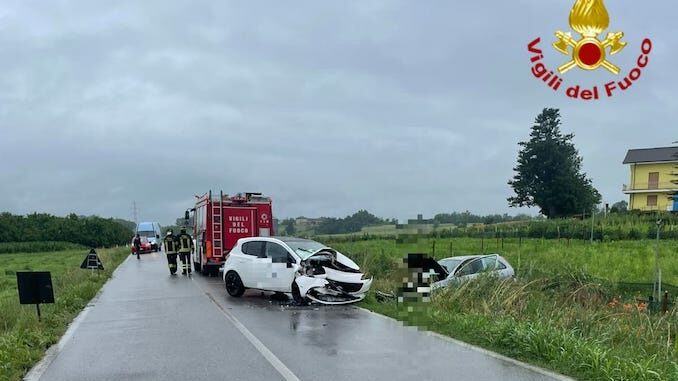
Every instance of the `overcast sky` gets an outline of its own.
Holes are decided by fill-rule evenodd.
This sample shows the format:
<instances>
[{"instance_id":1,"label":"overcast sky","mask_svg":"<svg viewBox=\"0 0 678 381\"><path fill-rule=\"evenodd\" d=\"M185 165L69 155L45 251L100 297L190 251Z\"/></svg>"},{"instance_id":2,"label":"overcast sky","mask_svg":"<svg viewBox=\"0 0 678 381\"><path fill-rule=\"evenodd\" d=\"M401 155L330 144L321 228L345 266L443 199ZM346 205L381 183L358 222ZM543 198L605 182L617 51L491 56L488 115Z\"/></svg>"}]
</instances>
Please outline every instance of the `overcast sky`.
<instances>
[{"instance_id":1,"label":"overcast sky","mask_svg":"<svg viewBox=\"0 0 678 381\"><path fill-rule=\"evenodd\" d=\"M520 140L526 139L535 116L545 107L561 108L565 132L573 132L587 172L607 203L626 199L621 190L629 171L621 163L627 149L668 145L677 140L678 6L675 1L605 0L611 18L610 31L623 30L628 47L610 60L622 68L621 76L575 69L563 76L566 84L598 85L622 77L634 67L643 38L652 37L653 47L648 66L630 90L590 104L552 91L532 76L527 44L540 35L547 68L554 69L569 59L550 47L555 30L569 31L568 18L573 0L459 1L167 1L20 1L0 2L0 210L23 214L36 211L64 215L70 212L131 219L132 201L137 201L140 219L171 223L192 205L193 195L223 189L225 193L260 191L273 197L275 216L344 216L362 208L382 217L408 218L415 215L468 210L478 213L538 213L537 209L510 209L506 201Z\"/></svg>"}]
</instances>

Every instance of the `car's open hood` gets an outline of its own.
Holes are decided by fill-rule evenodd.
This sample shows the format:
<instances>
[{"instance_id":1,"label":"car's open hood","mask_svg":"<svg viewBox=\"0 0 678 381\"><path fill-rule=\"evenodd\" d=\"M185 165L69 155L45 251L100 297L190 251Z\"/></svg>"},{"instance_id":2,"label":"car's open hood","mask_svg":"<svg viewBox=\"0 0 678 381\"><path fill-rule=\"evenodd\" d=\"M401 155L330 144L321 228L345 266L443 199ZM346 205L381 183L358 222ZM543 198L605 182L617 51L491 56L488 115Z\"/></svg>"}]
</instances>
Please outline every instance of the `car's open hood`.
<instances>
[{"instance_id":1,"label":"car's open hood","mask_svg":"<svg viewBox=\"0 0 678 381\"><path fill-rule=\"evenodd\" d=\"M359 271L359 266L349 258L333 249L329 248L324 248L319 250L304 261L304 262L317 261L323 261L323 266L342 271L347 271L352 272Z\"/></svg>"},{"instance_id":2,"label":"car's open hood","mask_svg":"<svg viewBox=\"0 0 678 381\"><path fill-rule=\"evenodd\" d=\"M434 259L425 254L409 253L407 259L407 267L410 269L421 269L422 273L428 273L432 271L435 272L439 279L445 279L449 274L447 270Z\"/></svg>"}]
</instances>

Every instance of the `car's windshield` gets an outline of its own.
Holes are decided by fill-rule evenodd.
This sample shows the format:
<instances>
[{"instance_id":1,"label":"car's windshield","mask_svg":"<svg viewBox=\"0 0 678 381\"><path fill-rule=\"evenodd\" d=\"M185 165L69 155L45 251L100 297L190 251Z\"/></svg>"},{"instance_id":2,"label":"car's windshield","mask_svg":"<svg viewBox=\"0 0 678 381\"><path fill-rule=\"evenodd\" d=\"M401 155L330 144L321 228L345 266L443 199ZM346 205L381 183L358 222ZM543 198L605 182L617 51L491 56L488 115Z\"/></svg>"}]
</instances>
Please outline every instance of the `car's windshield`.
<instances>
[{"instance_id":1,"label":"car's windshield","mask_svg":"<svg viewBox=\"0 0 678 381\"><path fill-rule=\"evenodd\" d=\"M454 270L462 261L461 259L451 258L448 258L440 260L437 262L446 269L448 273Z\"/></svg>"},{"instance_id":2,"label":"car's windshield","mask_svg":"<svg viewBox=\"0 0 678 381\"><path fill-rule=\"evenodd\" d=\"M315 241L302 239L280 239L284 242L303 260L306 259L318 251L322 249L327 247L327 246Z\"/></svg>"},{"instance_id":3,"label":"car's windshield","mask_svg":"<svg viewBox=\"0 0 678 381\"><path fill-rule=\"evenodd\" d=\"M157 234L153 231L140 231L137 233L141 236L148 237L155 237L156 235Z\"/></svg>"}]
</instances>

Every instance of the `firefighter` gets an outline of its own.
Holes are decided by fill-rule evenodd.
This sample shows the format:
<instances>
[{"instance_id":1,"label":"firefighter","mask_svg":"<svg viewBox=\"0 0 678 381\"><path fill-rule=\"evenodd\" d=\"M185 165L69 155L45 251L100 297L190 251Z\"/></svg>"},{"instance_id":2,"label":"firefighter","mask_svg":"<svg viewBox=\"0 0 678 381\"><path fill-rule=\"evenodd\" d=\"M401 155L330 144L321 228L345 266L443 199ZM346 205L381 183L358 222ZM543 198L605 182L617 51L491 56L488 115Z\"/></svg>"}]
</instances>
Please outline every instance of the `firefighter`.
<instances>
[{"instance_id":1,"label":"firefighter","mask_svg":"<svg viewBox=\"0 0 678 381\"><path fill-rule=\"evenodd\" d=\"M167 234L163 241L164 246L170 272L173 275L177 272L177 237L174 235L172 230L168 230Z\"/></svg>"},{"instance_id":2,"label":"firefighter","mask_svg":"<svg viewBox=\"0 0 678 381\"><path fill-rule=\"evenodd\" d=\"M186 229L182 228L181 233L177 238L178 244L177 246L180 259L182 263L182 274L186 275L187 273L191 274L190 254L194 251L193 241L192 237L187 233L186 234Z\"/></svg>"},{"instance_id":3,"label":"firefighter","mask_svg":"<svg viewBox=\"0 0 678 381\"><path fill-rule=\"evenodd\" d=\"M139 233L137 233L133 241L133 245L135 249L138 261L140 259L141 243L141 239Z\"/></svg>"}]
</instances>

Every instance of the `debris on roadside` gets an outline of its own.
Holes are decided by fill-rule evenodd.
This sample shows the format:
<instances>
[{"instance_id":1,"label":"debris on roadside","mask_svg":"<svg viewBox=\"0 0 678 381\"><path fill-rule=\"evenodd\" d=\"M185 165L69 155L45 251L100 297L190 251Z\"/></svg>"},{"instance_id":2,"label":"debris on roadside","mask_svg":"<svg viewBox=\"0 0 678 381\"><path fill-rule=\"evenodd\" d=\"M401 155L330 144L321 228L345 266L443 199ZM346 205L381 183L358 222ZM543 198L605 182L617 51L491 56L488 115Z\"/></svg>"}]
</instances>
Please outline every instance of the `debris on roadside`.
<instances>
[{"instance_id":1,"label":"debris on roadside","mask_svg":"<svg viewBox=\"0 0 678 381\"><path fill-rule=\"evenodd\" d=\"M396 295L392 293L388 293L380 291L376 291L375 296L376 300L379 302L384 302L390 300L396 299Z\"/></svg>"}]
</instances>

